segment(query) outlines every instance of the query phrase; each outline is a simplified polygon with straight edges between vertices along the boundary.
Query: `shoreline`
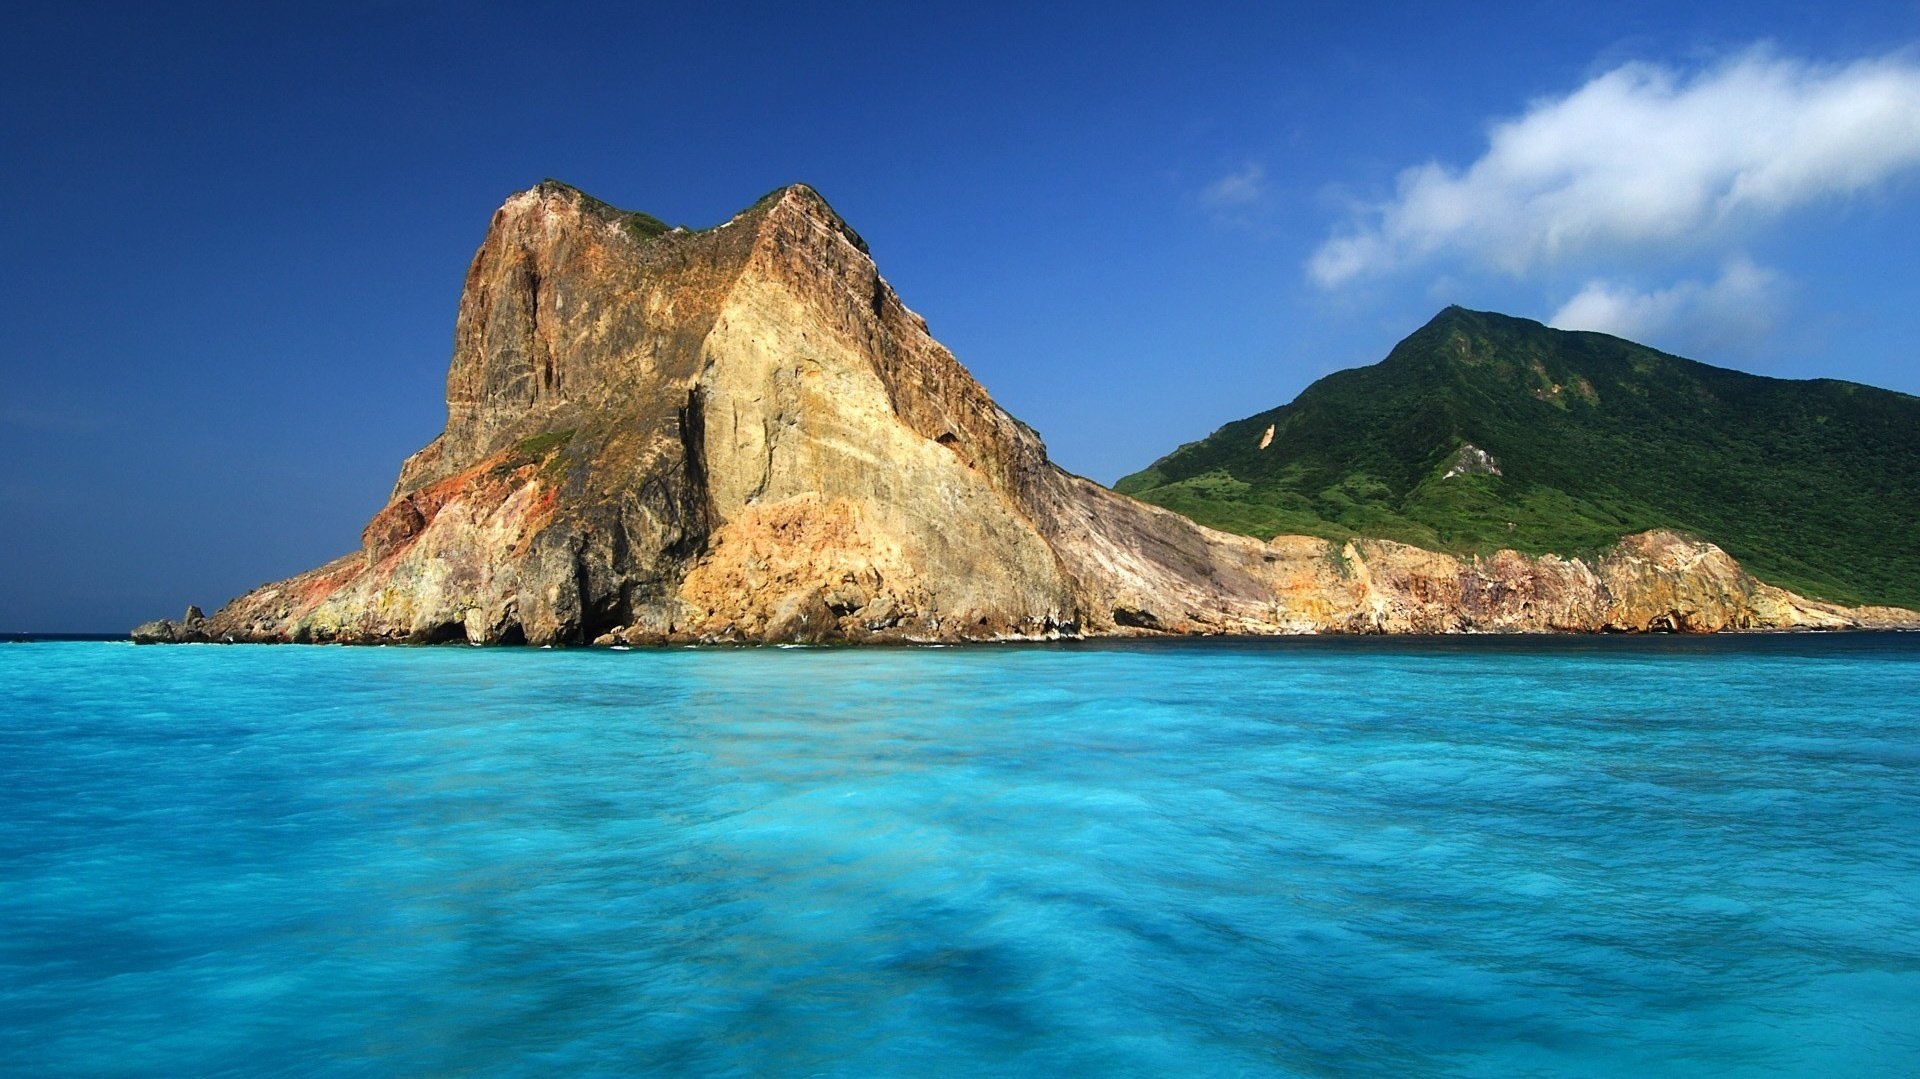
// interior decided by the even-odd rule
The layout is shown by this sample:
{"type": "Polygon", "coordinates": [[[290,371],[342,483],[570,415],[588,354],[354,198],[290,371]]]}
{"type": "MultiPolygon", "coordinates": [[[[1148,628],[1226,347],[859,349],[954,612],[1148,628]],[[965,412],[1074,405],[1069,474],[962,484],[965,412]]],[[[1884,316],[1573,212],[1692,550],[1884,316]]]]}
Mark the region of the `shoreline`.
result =
{"type": "Polygon", "coordinates": [[[1833,626],[1743,627],[1698,632],[1656,629],[1536,631],[1510,631],[1467,629],[1441,632],[1356,632],[1319,630],[1295,633],[1146,633],[863,640],[670,639],[619,643],[525,643],[356,639],[291,641],[282,639],[172,640],[140,638],[131,634],[12,634],[12,643],[129,643],[137,645],[174,645],[378,648],[457,648],[524,651],[661,651],[677,649],[868,649],[977,648],[1093,645],[1123,643],[1149,647],[1225,643],[1336,641],[1557,641],[1812,637],[1920,634],[1920,621],[1877,625],[1833,626]]]}

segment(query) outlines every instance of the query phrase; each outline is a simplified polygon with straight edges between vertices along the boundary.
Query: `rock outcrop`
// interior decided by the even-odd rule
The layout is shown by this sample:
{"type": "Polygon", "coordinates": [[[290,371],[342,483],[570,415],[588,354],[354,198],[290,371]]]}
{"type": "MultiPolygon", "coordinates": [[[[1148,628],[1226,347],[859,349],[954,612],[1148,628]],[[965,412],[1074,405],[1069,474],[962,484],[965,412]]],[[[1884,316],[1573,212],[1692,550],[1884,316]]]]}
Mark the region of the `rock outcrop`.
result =
{"type": "Polygon", "coordinates": [[[1065,472],[1050,463],[1038,435],[999,408],[880,276],[862,240],[808,187],[785,187],[713,230],[667,230],[551,181],[510,198],[497,213],[467,276],[455,332],[445,432],[405,462],[389,502],[365,528],[359,552],[237,598],[209,618],[144,624],[136,640],[547,643],[706,641],[888,641],[1223,633],[1675,630],[1862,626],[1915,618],[1910,612],[1853,611],[1813,602],[1755,581],[1716,547],[1660,532],[1633,537],[1593,562],[1503,553],[1469,561],[1398,544],[1279,537],[1269,542],[1213,531],[1065,472]]]}
{"type": "Polygon", "coordinates": [[[196,605],[189,605],[180,621],[161,619],[141,624],[130,632],[131,639],[136,643],[210,643],[220,639],[214,635],[202,610],[196,605]]]}

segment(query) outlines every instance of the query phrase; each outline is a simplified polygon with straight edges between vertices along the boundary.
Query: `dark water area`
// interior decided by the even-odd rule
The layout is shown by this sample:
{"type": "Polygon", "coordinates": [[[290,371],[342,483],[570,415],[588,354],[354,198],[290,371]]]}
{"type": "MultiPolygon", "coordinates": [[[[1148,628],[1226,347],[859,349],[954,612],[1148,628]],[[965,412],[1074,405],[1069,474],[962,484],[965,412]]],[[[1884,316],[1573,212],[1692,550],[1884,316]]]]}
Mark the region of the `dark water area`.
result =
{"type": "Polygon", "coordinates": [[[1339,638],[966,648],[595,651],[134,645],[44,641],[0,651],[0,1072],[12,1075],[1911,1075],[1920,1063],[1920,635],[1778,635],[1700,638],[1339,638]]]}

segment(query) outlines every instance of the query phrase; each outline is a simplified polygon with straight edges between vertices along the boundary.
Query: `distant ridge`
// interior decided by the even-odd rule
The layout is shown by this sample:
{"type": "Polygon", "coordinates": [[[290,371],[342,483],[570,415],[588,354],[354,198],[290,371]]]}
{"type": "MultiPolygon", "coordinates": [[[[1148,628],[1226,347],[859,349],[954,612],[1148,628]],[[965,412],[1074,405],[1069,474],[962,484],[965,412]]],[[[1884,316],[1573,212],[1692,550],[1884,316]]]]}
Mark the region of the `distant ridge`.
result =
{"type": "Polygon", "coordinates": [[[1216,528],[1257,536],[1299,532],[1336,539],[1366,534],[1466,554],[1508,547],[1531,553],[1581,554],[1605,548],[1624,535],[1661,527],[1717,543],[1758,575],[1809,595],[1844,603],[1920,604],[1920,398],[1845,381],[1774,379],[1698,363],[1604,334],[1555,330],[1530,320],[1450,306],[1372,366],[1338,372],[1313,383],[1291,403],[1227,424],[1204,440],[1181,447],[1115,486],[1216,528]]]}

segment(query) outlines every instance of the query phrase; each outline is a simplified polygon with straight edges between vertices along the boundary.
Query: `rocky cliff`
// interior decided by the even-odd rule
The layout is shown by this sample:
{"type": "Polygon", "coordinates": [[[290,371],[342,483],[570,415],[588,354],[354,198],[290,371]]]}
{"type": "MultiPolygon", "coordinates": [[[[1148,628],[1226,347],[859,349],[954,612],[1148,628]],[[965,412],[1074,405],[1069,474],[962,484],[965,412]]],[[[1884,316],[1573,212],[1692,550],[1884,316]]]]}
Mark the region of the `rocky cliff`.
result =
{"type": "Polygon", "coordinates": [[[1214,531],[1059,470],[1033,431],[1000,409],[880,276],[863,241],[808,187],[785,187],[712,230],[671,230],[551,181],[510,198],[497,213],[468,273],[456,325],[445,432],[405,462],[389,502],[365,528],[359,552],[237,598],[210,617],[146,624],[138,640],[550,643],[698,641],[893,641],[1202,633],[1680,630],[1878,625],[1915,616],[1814,603],[1754,580],[1717,548],[1662,532],[1631,537],[1591,562],[1503,553],[1466,561],[1396,543],[1280,536],[1270,542],[1214,531]]]}

